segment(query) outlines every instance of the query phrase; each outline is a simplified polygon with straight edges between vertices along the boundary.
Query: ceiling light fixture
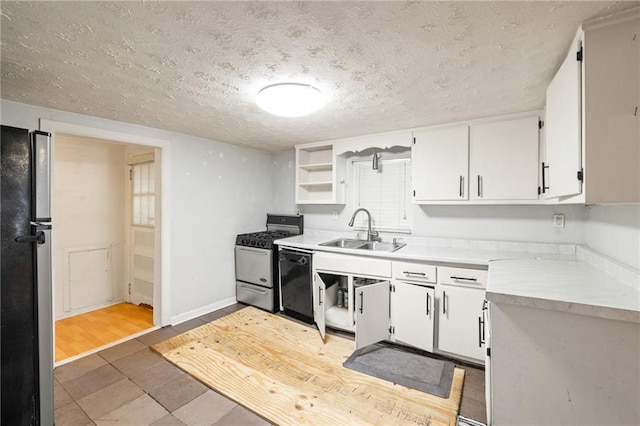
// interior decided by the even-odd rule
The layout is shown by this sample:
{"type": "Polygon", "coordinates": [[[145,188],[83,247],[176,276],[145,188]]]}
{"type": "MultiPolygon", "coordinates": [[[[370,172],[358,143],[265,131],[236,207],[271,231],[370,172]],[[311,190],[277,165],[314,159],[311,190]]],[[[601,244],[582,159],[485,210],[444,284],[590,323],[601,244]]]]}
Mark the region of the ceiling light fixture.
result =
{"type": "Polygon", "coordinates": [[[295,83],[280,83],[264,87],[257,95],[257,105],[264,110],[273,114],[286,117],[297,117],[307,115],[316,111],[324,105],[326,101],[326,97],[317,89],[310,85],[295,83]]]}

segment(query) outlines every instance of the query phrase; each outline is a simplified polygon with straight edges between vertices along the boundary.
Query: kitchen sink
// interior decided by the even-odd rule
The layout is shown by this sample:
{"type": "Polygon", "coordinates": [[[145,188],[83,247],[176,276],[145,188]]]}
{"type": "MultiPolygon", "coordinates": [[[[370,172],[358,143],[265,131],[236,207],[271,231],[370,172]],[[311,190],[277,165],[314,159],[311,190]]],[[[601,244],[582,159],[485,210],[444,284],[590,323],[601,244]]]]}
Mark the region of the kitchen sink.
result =
{"type": "Polygon", "coordinates": [[[394,243],[385,242],[367,241],[362,245],[356,248],[360,249],[376,251],[387,251],[392,252],[404,247],[407,243],[398,243],[394,244],[394,243]]]}
{"type": "Polygon", "coordinates": [[[396,243],[382,242],[340,238],[340,239],[333,240],[320,244],[321,246],[341,248],[369,250],[374,251],[383,251],[392,252],[404,247],[407,243],[396,243]]]}
{"type": "Polygon", "coordinates": [[[341,238],[334,240],[319,244],[322,246],[342,248],[348,248],[352,249],[357,248],[368,242],[366,240],[348,239],[341,238]]]}

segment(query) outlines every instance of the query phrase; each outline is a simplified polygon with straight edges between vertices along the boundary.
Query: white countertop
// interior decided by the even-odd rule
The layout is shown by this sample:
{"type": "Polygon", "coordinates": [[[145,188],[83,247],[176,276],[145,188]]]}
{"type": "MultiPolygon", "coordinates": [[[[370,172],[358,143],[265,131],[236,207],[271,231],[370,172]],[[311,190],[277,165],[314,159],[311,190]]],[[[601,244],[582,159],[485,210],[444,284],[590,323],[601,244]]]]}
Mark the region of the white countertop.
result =
{"type": "Polygon", "coordinates": [[[486,298],[491,302],[505,303],[586,315],[630,322],[640,323],[640,287],[623,283],[582,261],[574,261],[543,259],[517,259],[491,262],[489,270],[486,298]]]}
{"type": "Polygon", "coordinates": [[[457,243],[457,247],[445,247],[442,239],[405,238],[407,245],[394,252],[374,251],[321,246],[320,244],[339,238],[353,238],[355,236],[329,232],[325,233],[310,233],[275,241],[279,246],[310,250],[403,260],[408,260],[456,264],[479,265],[487,265],[493,260],[529,257],[575,258],[568,244],[559,249],[553,245],[548,245],[524,243],[509,243],[505,242],[493,244],[489,242],[470,241],[466,245],[460,240],[449,240],[457,243]],[[540,248],[547,247],[547,253],[540,248]],[[535,247],[533,251],[527,249],[535,247]]]}
{"type": "MultiPolygon", "coordinates": [[[[602,270],[603,259],[587,248],[578,247],[578,257],[575,245],[563,244],[528,243],[439,239],[412,237],[403,238],[408,244],[395,252],[379,252],[321,246],[319,244],[339,238],[355,238],[355,234],[311,230],[303,235],[277,240],[276,244],[286,247],[390,259],[408,260],[459,265],[488,265],[487,299],[492,302],[505,303],[640,323],[640,276],[637,271],[623,270],[618,276],[625,279],[617,279],[602,270]]],[[[605,261],[607,272],[620,268],[605,261]]]]}

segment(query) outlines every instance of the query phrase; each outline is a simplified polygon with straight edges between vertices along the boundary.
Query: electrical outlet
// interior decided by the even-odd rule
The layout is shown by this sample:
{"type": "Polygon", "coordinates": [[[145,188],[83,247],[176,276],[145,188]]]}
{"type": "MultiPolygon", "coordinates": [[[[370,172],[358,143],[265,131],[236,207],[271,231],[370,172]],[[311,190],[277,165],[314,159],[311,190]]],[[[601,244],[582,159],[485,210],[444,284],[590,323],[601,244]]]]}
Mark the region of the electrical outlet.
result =
{"type": "Polygon", "coordinates": [[[332,214],[332,220],[337,221],[338,217],[338,213],[337,211],[333,211],[332,214]]]}
{"type": "Polygon", "coordinates": [[[556,228],[564,228],[565,224],[565,218],[564,214],[554,214],[553,217],[553,227],[556,228]]]}

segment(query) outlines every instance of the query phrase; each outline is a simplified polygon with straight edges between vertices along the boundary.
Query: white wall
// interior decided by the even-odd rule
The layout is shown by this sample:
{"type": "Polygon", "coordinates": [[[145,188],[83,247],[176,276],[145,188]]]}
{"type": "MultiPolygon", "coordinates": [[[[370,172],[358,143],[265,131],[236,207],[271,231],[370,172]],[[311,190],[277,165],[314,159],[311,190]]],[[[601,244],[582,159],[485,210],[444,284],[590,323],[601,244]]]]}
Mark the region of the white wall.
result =
{"type": "MultiPolygon", "coordinates": [[[[445,205],[428,206],[414,205],[412,209],[412,235],[416,236],[473,239],[567,243],[584,243],[584,228],[586,214],[584,206],[573,205],[553,206],[456,206],[445,205]],[[566,228],[558,229],[552,226],[553,213],[564,213],[566,228]]],[[[305,215],[305,228],[345,231],[352,230],[347,225],[354,210],[349,190],[347,190],[347,204],[343,206],[295,205],[293,188],[295,183],[294,150],[275,154],[274,169],[274,180],[276,190],[274,200],[279,210],[294,212],[298,210],[305,215]],[[333,218],[333,212],[337,212],[337,218],[333,218]]]]}
{"type": "Polygon", "coordinates": [[[585,228],[585,239],[588,246],[601,253],[618,260],[640,270],[640,204],[628,204],[626,205],[597,205],[587,206],[587,220],[585,228]]]}
{"type": "Polygon", "coordinates": [[[2,100],[0,118],[1,124],[37,130],[41,118],[170,141],[169,181],[164,183],[171,194],[170,221],[171,235],[165,237],[165,243],[170,245],[169,317],[175,319],[215,307],[235,297],[234,265],[233,248],[236,234],[264,229],[266,214],[272,210],[273,183],[272,178],[272,154],[258,150],[240,147],[168,131],[43,108],[2,100]]]}
{"type": "Polygon", "coordinates": [[[274,190],[273,199],[274,212],[279,213],[296,214],[299,209],[295,204],[295,151],[290,150],[273,154],[273,186],[274,190]]]}
{"type": "MultiPolygon", "coordinates": [[[[89,300],[96,300],[97,295],[110,294],[113,301],[123,300],[126,280],[126,272],[126,175],[125,146],[67,137],[59,135],[56,140],[54,155],[55,169],[53,195],[53,204],[55,236],[53,240],[53,250],[55,262],[56,293],[54,297],[56,318],[62,317],[64,295],[69,293],[68,265],[70,260],[64,254],[71,250],[79,251],[85,248],[106,248],[109,252],[110,267],[109,288],[105,289],[94,288],[97,283],[86,283],[83,289],[96,297],[74,295],[89,300]]],[[[101,303],[108,303],[110,299],[104,299],[101,303]]]]}

